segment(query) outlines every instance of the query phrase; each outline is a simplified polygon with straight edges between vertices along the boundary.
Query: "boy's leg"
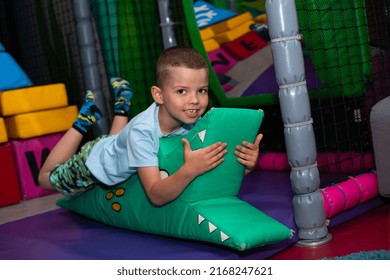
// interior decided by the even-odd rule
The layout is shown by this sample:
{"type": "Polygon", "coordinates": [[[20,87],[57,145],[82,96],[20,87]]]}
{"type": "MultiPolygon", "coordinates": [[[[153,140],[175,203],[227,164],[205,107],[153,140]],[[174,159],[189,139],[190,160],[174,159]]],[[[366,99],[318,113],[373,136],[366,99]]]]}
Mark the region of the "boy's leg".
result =
{"type": "Polygon", "coordinates": [[[82,193],[94,187],[97,182],[85,164],[87,160],[91,150],[95,144],[103,138],[109,136],[105,135],[92,141],[87,142],[81,147],[80,151],[73,155],[70,159],[65,162],[61,164],[56,165],[50,174],[49,179],[52,186],[59,192],[67,196],[71,196],[82,193]]]}
{"type": "Polygon", "coordinates": [[[114,108],[114,117],[111,128],[110,134],[116,134],[125,127],[128,122],[128,118],[131,107],[131,101],[133,94],[129,82],[119,77],[111,78],[111,84],[114,90],[115,99],[114,108]]]}
{"type": "Polygon", "coordinates": [[[68,160],[76,153],[82,141],[85,134],[90,126],[95,122],[101,118],[101,114],[94,102],[94,97],[93,92],[87,91],[85,102],[80,109],[78,117],[71,128],[68,130],[51,151],[40,170],[38,178],[41,188],[53,190],[53,187],[50,182],[50,174],[56,165],[65,163],[68,160]]]}
{"type": "Polygon", "coordinates": [[[83,135],[78,132],[77,130],[72,127],[68,130],[51,151],[40,170],[38,179],[41,187],[45,189],[51,190],[55,190],[50,181],[50,174],[51,172],[57,164],[61,164],[65,162],[73,156],[77,151],[80,144],[83,139],[83,135]]]}

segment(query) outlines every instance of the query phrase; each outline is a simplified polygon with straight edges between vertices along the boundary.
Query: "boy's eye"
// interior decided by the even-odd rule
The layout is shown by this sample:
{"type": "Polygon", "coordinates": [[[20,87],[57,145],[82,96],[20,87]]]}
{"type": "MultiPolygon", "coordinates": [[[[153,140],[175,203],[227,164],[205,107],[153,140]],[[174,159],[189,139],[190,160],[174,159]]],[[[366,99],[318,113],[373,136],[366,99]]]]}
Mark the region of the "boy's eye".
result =
{"type": "Polygon", "coordinates": [[[208,90],[206,89],[200,89],[198,92],[202,94],[208,94],[208,90]]]}
{"type": "Polygon", "coordinates": [[[177,93],[181,94],[185,94],[185,90],[184,89],[180,89],[176,91],[178,92],[177,93]]]}

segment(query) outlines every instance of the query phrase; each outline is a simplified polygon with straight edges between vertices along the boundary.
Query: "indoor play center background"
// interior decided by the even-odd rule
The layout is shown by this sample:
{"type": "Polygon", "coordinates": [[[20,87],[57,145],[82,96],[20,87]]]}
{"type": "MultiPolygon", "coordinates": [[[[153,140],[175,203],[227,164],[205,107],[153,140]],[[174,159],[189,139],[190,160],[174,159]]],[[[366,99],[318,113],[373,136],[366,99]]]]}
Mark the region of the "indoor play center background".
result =
{"type": "MultiPolygon", "coordinates": [[[[0,165],[0,208],[52,193],[39,188],[37,181],[38,170],[50,150],[74,121],[87,89],[94,91],[105,117],[88,136],[88,140],[107,131],[112,118],[112,92],[108,82],[111,76],[120,76],[130,81],[134,92],[131,117],[147,108],[151,103],[150,87],[154,84],[156,59],[169,43],[192,46],[207,56],[212,69],[210,80],[210,107],[228,107],[262,109],[265,115],[260,130],[264,135],[258,167],[250,179],[244,178],[241,197],[291,228],[296,229],[292,207],[293,197],[289,177],[291,167],[287,158],[284,129],[274,68],[264,0],[221,0],[199,1],[185,0],[158,1],[154,0],[94,0],[86,1],[34,0],[12,1],[0,0],[0,165]],[[90,14],[79,15],[76,7],[78,2],[89,2],[90,14]],[[263,189],[277,189],[278,184],[283,186],[280,193],[268,193],[263,189]],[[213,14],[223,15],[213,21],[208,15],[213,14]],[[87,33],[84,26],[90,27],[87,33]]],[[[321,178],[320,192],[323,198],[325,214],[331,226],[344,222],[386,202],[386,196],[390,196],[390,190],[379,192],[370,115],[373,107],[390,95],[389,12],[389,0],[295,0],[301,36],[302,48],[317,151],[317,163],[321,178]]],[[[178,258],[177,247],[182,258],[265,258],[300,240],[297,236],[277,244],[268,245],[249,252],[239,253],[212,245],[134,233],[134,241],[128,241],[129,232],[119,232],[115,237],[123,242],[130,242],[141,258],[152,258],[142,244],[149,243],[161,254],[169,247],[173,255],[164,258],[178,258]]],[[[109,235],[111,230],[68,212],[61,212],[60,216],[72,228],[93,236],[99,233],[109,235]],[[89,233],[88,226],[97,232],[89,233]]],[[[49,246],[52,252],[29,253],[32,259],[51,256],[61,258],[92,258],[85,252],[65,252],[49,246]]],[[[93,258],[134,258],[121,252],[119,243],[106,248],[106,255],[95,254],[93,258]]],[[[8,251],[3,257],[19,258],[8,251]]],[[[61,240],[75,237],[68,232],[69,236],[61,235],[61,240]]]]}

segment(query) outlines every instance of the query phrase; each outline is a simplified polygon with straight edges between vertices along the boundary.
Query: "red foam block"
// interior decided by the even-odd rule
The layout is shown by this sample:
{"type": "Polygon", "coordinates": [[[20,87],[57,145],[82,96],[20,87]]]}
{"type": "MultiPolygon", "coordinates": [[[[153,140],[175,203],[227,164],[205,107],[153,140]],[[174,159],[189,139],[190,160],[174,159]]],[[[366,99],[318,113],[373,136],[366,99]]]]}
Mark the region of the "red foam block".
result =
{"type": "Polygon", "coordinates": [[[252,55],[266,46],[267,42],[260,37],[257,33],[251,31],[231,42],[227,43],[221,45],[221,48],[228,52],[232,56],[238,60],[242,60],[252,55]]]}
{"type": "Polygon", "coordinates": [[[39,171],[48,155],[51,150],[61,138],[64,134],[63,132],[22,140],[13,140],[11,141],[16,162],[19,178],[22,199],[26,200],[54,193],[52,191],[44,190],[39,186],[38,179],[39,171]]]}
{"type": "Polygon", "coordinates": [[[21,198],[20,193],[18,177],[16,166],[14,158],[11,144],[8,142],[4,144],[0,144],[0,207],[14,204],[19,203],[21,198]]]}

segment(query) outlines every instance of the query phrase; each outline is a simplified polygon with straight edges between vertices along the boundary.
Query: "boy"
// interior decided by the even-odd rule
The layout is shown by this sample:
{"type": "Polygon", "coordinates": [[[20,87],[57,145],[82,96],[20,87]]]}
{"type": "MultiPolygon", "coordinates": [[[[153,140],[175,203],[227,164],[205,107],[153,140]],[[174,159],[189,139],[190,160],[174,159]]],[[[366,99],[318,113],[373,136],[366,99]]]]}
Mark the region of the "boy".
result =
{"type": "MultiPolygon", "coordinates": [[[[92,187],[94,183],[111,186],[121,183],[137,171],[147,196],[154,205],[163,205],[178,197],[194,178],[214,168],[223,162],[223,157],[226,153],[226,143],[215,143],[205,148],[192,151],[187,140],[183,138],[184,152],[184,164],[177,172],[164,179],[160,177],[157,154],[159,149],[159,138],[187,134],[206,111],[208,104],[208,82],[209,76],[207,64],[203,57],[193,49],[182,47],[173,47],[163,51],[158,60],[156,85],[151,87],[151,93],[155,102],[147,109],[128,122],[127,113],[130,108],[130,100],[132,96],[129,83],[120,79],[113,79],[112,83],[116,97],[115,108],[115,115],[109,136],[103,136],[84,145],[79,153],[75,154],[89,126],[101,117],[100,112],[94,104],[94,98],[92,92],[87,92],[86,100],[74,125],[64,136],[53,149],[40,171],[39,180],[41,187],[48,189],[56,189],[66,195],[72,195],[86,190],[92,187]]],[[[243,146],[237,146],[235,153],[238,157],[238,161],[246,166],[246,175],[255,167],[259,152],[258,148],[262,137],[260,133],[254,143],[243,142],[243,146]]]]}

